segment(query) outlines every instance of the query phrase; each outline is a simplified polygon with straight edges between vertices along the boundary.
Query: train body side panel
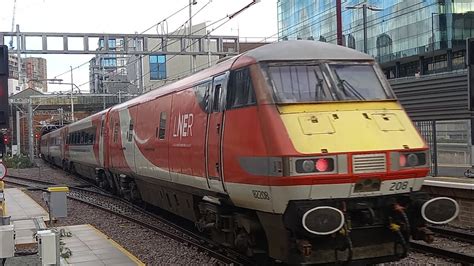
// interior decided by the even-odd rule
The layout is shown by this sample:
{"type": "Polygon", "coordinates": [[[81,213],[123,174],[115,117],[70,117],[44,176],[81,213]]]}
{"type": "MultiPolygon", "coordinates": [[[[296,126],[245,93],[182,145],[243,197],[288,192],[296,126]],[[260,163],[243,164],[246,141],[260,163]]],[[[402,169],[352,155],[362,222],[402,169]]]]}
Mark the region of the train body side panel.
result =
{"type": "Polygon", "coordinates": [[[130,167],[127,164],[127,162],[123,152],[124,151],[122,143],[123,142],[122,138],[124,137],[120,129],[123,127],[119,114],[118,110],[112,110],[110,113],[110,120],[108,130],[108,148],[109,152],[108,153],[109,157],[108,159],[110,163],[109,168],[112,171],[116,173],[131,173],[130,167]]]}
{"type": "Polygon", "coordinates": [[[278,176],[273,176],[273,162],[267,151],[264,138],[266,138],[262,131],[259,119],[257,106],[251,106],[226,111],[225,118],[225,123],[223,153],[224,163],[223,161],[224,178],[227,190],[232,201],[236,205],[241,207],[252,208],[265,211],[272,211],[272,204],[271,199],[273,195],[268,183],[268,178],[278,178],[278,176]],[[259,185],[245,187],[238,184],[242,183],[250,183],[254,180],[259,180],[259,185]]]}
{"type": "Polygon", "coordinates": [[[204,152],[205,134],[207,118],[206,114],[201,110],[195,96],[193,89],[191,88],[177,93],[173,95],[171,113],[169,119],[169,161],[171,176],[173,182],[191,186],[203,189],[208,189],[208,185],[205,174],[205,156],[204,152]]]}
{"type": "Polygon", "coordinates": [[[49,135],[48,148],[48,152],[49,158],[53,164],[58,165],[56,166],[61,166],[62,157],[61,148],[61,142],[62,140],[61,135],[59,130],[58,130],[51,132],[49,135]]]}
{"type": "MultiPolygon", "coordinates": [[[[76,139],[76,143],[73,142],[69,144],[69,160],[75,164],[80,164],[89,166],[93,166],[97,165],[97,161],[95,155],[93,151],[93,143],[87,143],[83,140],[84,136],[81,136],[76,139]]],[[[78,123],[72,124],[69,128],[69,134],[79,133],[84,130],[89,129],[93,127],[92,118],[93,117],[89,117],[82,120],[78,123]]]]}
{"type": "Polygon", "coordinates": [[[134,140],[136,145],[135,150],[136,172],[138,176],[154,178],[170,181],[168,153],[168,144],[169,130],[165,129],[165,137],[161,139],[160,136],[160,114],[164,112],[166,117],[164,122],[169,123],[168,119],[171,101],[171,96],[168,96],[140,104],[137,110],[138,114],[134,128],[135,133],[134,140]]]}

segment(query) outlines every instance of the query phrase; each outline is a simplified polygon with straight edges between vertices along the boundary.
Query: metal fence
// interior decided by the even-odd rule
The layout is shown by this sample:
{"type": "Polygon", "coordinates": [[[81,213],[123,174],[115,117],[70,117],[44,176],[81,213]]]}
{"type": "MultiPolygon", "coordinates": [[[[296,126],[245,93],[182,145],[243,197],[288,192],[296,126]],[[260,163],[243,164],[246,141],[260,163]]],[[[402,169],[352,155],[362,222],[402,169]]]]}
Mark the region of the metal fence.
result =
{"type": "Polygon", "coordinates": [[[437,176],[438,174],[438,164],[437,149],[436,126],[436,121],[416,121],[415,125],[422,136],[424,138],[430,149],[430,171],[429,175],[433,176],[437,176]]]}
{"type": "Polygon", "coordinates": [[[471,161],[472,155],[471,146],[472,148],[471,137],[471,124],[470,120],[430,120],[428,121],[419,121],[415,122],[415,125],[426,142],[430,149],[430,175],[435,176],[452,176],[456,177],[463,176],[467,169],[471,169],[472,165],[471,161]]]}

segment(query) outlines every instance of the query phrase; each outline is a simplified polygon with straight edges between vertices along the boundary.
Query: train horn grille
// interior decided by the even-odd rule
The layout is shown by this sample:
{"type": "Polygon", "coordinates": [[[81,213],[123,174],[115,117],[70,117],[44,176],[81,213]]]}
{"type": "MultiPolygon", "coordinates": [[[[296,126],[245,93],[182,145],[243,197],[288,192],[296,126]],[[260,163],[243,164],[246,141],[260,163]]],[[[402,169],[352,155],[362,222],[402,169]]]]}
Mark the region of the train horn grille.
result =
{"type": "Polygon", "coordinates": [[[353,155],[352,159],[353,167],[353,173],[362,173],[381,172],[385,172],[386,170],[386,156],[383,152],[378,154],[365,154],[353,155]]]}

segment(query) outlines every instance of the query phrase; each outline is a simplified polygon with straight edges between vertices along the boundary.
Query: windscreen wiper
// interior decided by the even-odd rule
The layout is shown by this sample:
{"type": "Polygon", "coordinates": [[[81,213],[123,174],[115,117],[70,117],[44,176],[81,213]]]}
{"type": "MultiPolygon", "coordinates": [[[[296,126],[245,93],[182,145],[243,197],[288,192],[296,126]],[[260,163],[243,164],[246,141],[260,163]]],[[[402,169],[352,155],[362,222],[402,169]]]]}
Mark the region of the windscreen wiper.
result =
{"type": "Polygon", "coordinates": [[[323,88],[323,84],[322,86],[323,79],[319,77],[318,73],[317,73],[316,69],[313,68],[313,71],[316,77],[317,81],[316,87],[315,90],[315,100],[320,100],[319,97],[318,92],[321,91],[323,95],[324,93],[325,94],[323,88]]]}
{"type": "Polygon", "coordinates": [[[338,85],[338,87],[342,88],[345,95],[344,88],[346,88],[352,95],[356,96],[359,100],[365,100],[365,99],[362,94],[359,93],[347,80],[341,79],[338,73],[337,74],[337,70],[334,69],[334,72],[336,76],[339,81],[337,85],[338,85]]]}

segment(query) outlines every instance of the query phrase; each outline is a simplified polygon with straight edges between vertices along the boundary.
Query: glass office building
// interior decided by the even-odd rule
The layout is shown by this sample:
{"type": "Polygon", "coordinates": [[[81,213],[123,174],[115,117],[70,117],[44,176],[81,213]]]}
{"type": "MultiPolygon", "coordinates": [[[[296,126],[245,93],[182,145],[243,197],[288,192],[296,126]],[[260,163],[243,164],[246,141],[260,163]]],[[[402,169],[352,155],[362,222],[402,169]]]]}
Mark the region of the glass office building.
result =
{"type": "MultiPolygon", "coordinates": [[[[388,78],[410,76],[416,73],[427,74],[448,71],[464,67],[465,39],[474,36],[474,0],[469,0],[341,0],[343,44],[360,51],[364,51],[364,35],[363,10],[360,4],[365,3],[374,10],[367,9],[367,52],[378,60],[385,72],[388,78]]],[[[280,39],[308,39],[336,43],[336,0],[278,0],[278,26],[280,39]]]]}

